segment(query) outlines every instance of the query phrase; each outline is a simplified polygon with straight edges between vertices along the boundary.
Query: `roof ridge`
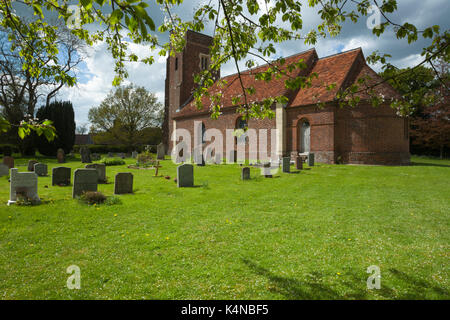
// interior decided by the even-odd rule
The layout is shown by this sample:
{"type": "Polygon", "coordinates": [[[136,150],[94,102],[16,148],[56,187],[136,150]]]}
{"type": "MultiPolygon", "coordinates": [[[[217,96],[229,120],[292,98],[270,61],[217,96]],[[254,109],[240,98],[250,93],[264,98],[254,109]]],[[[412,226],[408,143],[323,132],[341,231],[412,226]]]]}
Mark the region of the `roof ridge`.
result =
{"type": "MultiPolygon", "coordinates": [[[[272,62],[270,63],[275,62],[280,59],[285,59],[291,58],[296,56],[301,55],[313,50],[316,51],[314,47],[313,48],[290,55],[285,57],[281,57],[277,59],[270,61],[272,62]]],[[[269,63],[264,63],[264,64],[256,66],[252,68],[247,69],[242,71],[240,71],[241,74],[245,72],[260,68],[265,66],[269,66],[269,63]]],[[[218,80],[226,78],[232,76],[237,75],[240,72],[235,72],[235,73],[222,77],[219,79],[218,80]]]]}
{"type": "Polygon", "coordinates": [[[319,58],[319,60],[322,60],[336,56],[348,53],[352,51],[361,50],[362,52],[362,47],[359,47],[351,49],[348,50],[333,54],[323,57],[319,58]]]}

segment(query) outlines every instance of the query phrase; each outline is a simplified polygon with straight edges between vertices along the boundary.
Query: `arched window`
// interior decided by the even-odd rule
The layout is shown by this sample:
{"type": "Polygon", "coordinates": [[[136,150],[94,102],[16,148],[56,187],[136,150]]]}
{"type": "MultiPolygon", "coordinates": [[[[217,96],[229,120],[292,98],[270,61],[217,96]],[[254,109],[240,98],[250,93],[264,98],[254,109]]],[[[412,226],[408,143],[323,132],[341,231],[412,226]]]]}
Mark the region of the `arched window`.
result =
{"type": "Polygon", "coordinates": [[[244,128],[248,127],[247,121],[245,120],[241,117],[237,119],[236,124],[236,129],[246,129],[244,128]]]}
{"type": "Polygon", "coordinates": [[[202,129],[201,127],[202,131],[202,143],[205,143],[206,141],[205,136],[206,132],[206,128],[204,123],[202,121],[202,129]]]}

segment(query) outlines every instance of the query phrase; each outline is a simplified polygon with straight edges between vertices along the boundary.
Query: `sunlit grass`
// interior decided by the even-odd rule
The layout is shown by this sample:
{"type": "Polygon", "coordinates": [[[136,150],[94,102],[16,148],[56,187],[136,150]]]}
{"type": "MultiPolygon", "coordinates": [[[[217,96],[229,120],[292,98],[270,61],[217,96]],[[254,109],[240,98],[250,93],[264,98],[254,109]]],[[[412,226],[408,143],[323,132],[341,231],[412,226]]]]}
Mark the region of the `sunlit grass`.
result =
{"type": "MultiPolygon", "coordinates": [[[[260,177],[258,169],[252,168],[250,181],[241,181],[239,165],[210,165],[194,168],[196,188],[178,188],[173,180],[176,176],[176,166],[169,160],[163,161],[159,173],[172,178],[153,177],[155,171],[127,169],[126,165],[107,167],[108,184],[99,184],[99,190],[109,197],[113,195],[113,182],[116,172],[133,172],[135,194],[118,196],[119,200],[92,207],[71,198],[71,187],[52,187],[50,177],[39,177],[39,195],[44,202],[38,206],[5,206],[9,196],[9,183],[5,177],[0,178],[0,293],[2,299],[112,299],[337,299],[398,299],[449,298],[450,190],[450,161],[414,158],[415,165],[405,167],[318,165],[298,173],[276,175],[271,179],[260,177]],[[372,264],[381,268],[381,290],[368,290],[366,286],[367,269],[372,264]],[[81,290],[68,290],[66,268],[77,264],[81,270],[81,290]]],[[[19,171],[25,171],[27,159],[15,159],[19,171]]],[[[74,169],[84,166],[75,160],[63,165],[74,169]]],[[[58,165],[54,159],[42,159],[50,168],[58,165]]],[[[127,158],[127,165],[134,161],[127,158]]]]}

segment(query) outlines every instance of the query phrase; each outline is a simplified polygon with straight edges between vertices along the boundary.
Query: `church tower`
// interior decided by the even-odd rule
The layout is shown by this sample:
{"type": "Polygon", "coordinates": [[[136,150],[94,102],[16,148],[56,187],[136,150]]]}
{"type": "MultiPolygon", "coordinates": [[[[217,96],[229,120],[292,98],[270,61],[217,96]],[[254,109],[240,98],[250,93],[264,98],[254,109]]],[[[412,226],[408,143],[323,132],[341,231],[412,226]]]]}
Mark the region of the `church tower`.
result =
{"type": "Polygon", "coordinates": [[[182,52],[175,53],[175,56],[168,56],[166,64],[165,95],[165,115],[163,127],[163,142],[168,147],[169,153],[172,148],[171,137],[176,124],[172,117],[193,99],[192,95],[196,85],[194,81],[194,76],[202,70],[208,68],[210,61],[209,46],[212,44],[213,38],[209,36],[188,30],[185,36],[185,46],[182,52]]]}

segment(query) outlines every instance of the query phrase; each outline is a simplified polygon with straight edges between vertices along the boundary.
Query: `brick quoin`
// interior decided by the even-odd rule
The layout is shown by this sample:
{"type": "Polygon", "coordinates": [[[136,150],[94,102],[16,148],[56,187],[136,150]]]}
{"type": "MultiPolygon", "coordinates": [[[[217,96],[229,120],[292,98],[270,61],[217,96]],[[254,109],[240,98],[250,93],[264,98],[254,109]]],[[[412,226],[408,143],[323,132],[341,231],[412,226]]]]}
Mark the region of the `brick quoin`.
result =
{"type": "MultiPolygon", "coordinates": [[[[368,96],[361,92],[361,103],[356,107],[339,107],[335,99],[338,89],[344,89],[362,77],[370,76],[372,81],[379,81],[380,77],[367,65],[361,49],[356,49],[323,58],[318,58],[315,48],[286,58],[286,64],[296,62],[300,59],[307,65],[306,69],[294,71],[293,76],[304,75],[314,72],[318,74],[311,87],[294,91],[286,89],[284,85],[285,78],[275,79],[268,83],[254,79],[254,74],[265,69],[266,65],[242,72],[245,86],[253,85],[257,93],[251,97],[251,101],[259,101],[270,96],[285,95],[290,99],[286,106],[279,106],[283,111],[275,112],[278,116],[283,117],[284,143],[281,155],[295,157],[301,150],[301,124],[308,121],[310,128],[310,152],[314,152],[317,162],[334,163],[389,165],[407,165],[410,161],[408,127],[408,121],[398,116],[387,102],[377,107],[371,106],[368,102],[368,96]],[[336,90],[326,90],[325,85],[336,82],[336,90]],[[318,102],[325,103],[322,107],[318,107],[318,102]]],[[[193,102],[192,92],[196,88],[192,77],[201,70],[201,59],[207,57],[212,38],[189,30],[186,34],[186,45],[183,51],[167,59],[166,90],[165,105],[166,109],[165,130],[165,141],[169,146],[169,153],[174,145],[171,139],[174,129],[187,129],[191,135],[191,146],[194,147],[194,121],[202,121],[206,129],[213,128],[220,130],[224,138],[222,155],[226,158],[226,129],[235,129],[239,115],[231,102],[231,97],[240,94],[241,89],[235,75],[225,76],[229,84],[223,91],[222,113],[217,120],[211,119],[208,107],[211,103],[208,98],[203,98],[204,109],[198,110],[193,102]]],[[[277,118],[271,119],[249,119],[248,124],[249,129],[267,129],[267,152],[270,157],[271,145],[271,129],[277,128],[277,118]]],[[[401,97],[390,85],[384,83],[374,88],[376,92],[383,95],[386,100],[401,97]]],[[[219,89],[213,85],[211,92],[219,89]]],[[[248,146],[245,157],[249,157],[248,146]]],[[[205,142],[204,148],[209,144],[205,142]]]]}

